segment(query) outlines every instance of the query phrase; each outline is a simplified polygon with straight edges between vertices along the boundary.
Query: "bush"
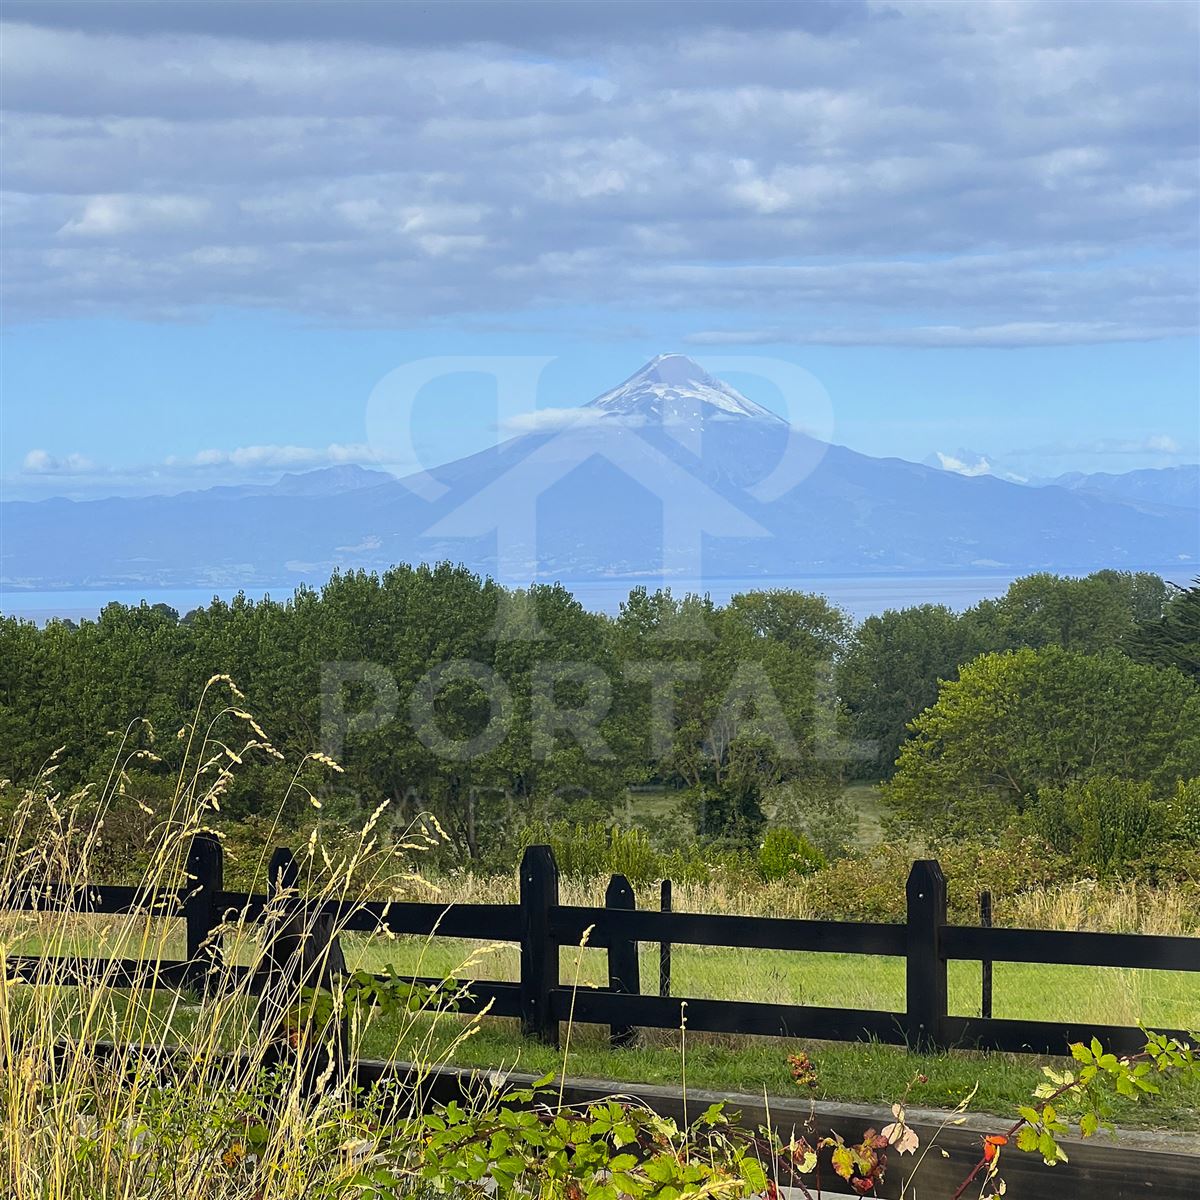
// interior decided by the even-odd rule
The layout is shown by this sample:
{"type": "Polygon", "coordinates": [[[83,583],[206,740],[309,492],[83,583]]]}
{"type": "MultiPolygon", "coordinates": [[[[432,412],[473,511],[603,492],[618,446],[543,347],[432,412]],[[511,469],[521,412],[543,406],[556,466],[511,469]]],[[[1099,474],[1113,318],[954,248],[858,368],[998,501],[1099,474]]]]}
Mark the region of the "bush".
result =
{"type": "Polygon", "coordinates": [[[691,841],[665,852],[656,847],[648,833],[641,828],[623,829],[600,822],[574,824],[561,822],[535,822],[523,828],[518,856],[528,844],[549,844],[552,849],[561,874],[566,877],[588,879],[623,873],[632,885],[639,886],[668,878],[676,882],[696,884],[708,882],[722,872],[744,880],[757,874],[757,861],[753,854],[739,846],[691,841]]]}
{"type": "Polygon", "coordinates": [[[1041,788],[1030,815],[1034,830],[1082,869],[1101,876],[1126,872],[1134,861],[1149,855],[1168,832],[1168,806],[1151,798],[1151,784],[1108,776],[1098,776],[1057,788],[1041,788]]]}
{"type": "MultiPolygon", "coordinates": [[[[1061,882],[1068,865],[1064,858],[1039,839],[1024,836],[1007,839],[1000,845],[979,842],[959,841],[939,846],[935,852],[948,881],[950,921],[971,924],[978,923],[978,892],[989,890],[997,900],[1061,882]]],[[[906,915],[905,885],[913,862],[910,849],[884,844],[862,854],[843,859],[804,879],[803,887],[814,914],[825,919],[904,922],[906,915]]]]}
{"type": "Polygon", "coordinates": [[[843,796],[840,786],[830,786],[824,781],[797,780],[780,784],[769,793],[767,806],[773,825],[787,826],[803,836],[826,860],[833,860],[849,854],[859,822],[858,815],[843,796]]]}
{"type": "Polygon", "coordinates": [[[1200,776],[1192,779],[1179,781],[1174,796],[1166,803],[1164,816],[1168,838],[1182,846],[1195,850],[1200,850],[1200,776]]]}
{"type": "Polygon", "coordinates": [[[806,837],[787,827],[777,827],[768,831],[758,854],[758,873],[764,881],[769,882],[795,878],[809,874],[827,865],[825,857],[806,837]]]}
{"type": "Polygon", "coordinates": [[[524,829],[520,848],[535,844],[547,844],[551,846],[561,874],[568,877],[587,878],[622,873],[635,886],[661,878],[661,858],[644,831],[639,829],[622,830],[615,826],[610,828],[603,822],[569,824],[566,820],[548,824],[536,821],[524,829]]]}

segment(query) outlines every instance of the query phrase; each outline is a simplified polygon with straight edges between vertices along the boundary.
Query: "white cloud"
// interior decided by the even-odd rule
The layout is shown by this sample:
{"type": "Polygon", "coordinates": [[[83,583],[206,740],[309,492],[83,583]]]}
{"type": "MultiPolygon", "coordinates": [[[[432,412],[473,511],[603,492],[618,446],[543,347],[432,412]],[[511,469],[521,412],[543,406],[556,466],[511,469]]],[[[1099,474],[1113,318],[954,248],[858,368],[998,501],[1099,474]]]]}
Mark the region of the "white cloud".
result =
{"type": "Polygon", "coordinates": [[[265,308],[378,324],[487,313],[508,316],[574,308],[737,311],[746,327],[696,334],[709,344],[776,340],[843,345],[1056,345],[1171,337],[1196,325],[1196,11],[1189,5],[931,4],[902,1],[885,5],[708,5],[683,17],[682,6],[644,3],[613,20],[607,6],[438,6],[399,18],[380,5],[218,6],[7,6],[26,23],[6,26],[5,269],[9,318],[88,313],[185,314],[214,305],[265,308]]]}
{"type": "Polygon", "coordinates": [[[22,472],[33,475],[82,475],[94,471],[94,464],[85,456],[78,453],[71,453],[60,457],[52,455],[43,449],[32,449],[23,457],[22,472]]]}
{"type": "Polygon", "coordinates": [[[512,415],[501,422],[499,428],[502,433],[512,436],[530,433],[555,433],[570,429],[578,430],[602,424],[607,427],[618,425],[635,426],[644,423],[631,416],[625,417],[589,408],[545,408],[512,415]]]}
{"type": "Polygon", "coordinates": [[[1192,336],[1197,332],[1197,325],[1125,325],[1109,322],[1067,322],[1016,322],[998,325],[968,327],[951,325],[933,326],[883,326],[876,328],[851,328],[802,331],[787,331],[780,328],[703,331],[687,335],[684,340],[695,345],[737,345],[796,344],[842,346],[904,346],[930,348],[976,347],[1012,348],[1034,346],[1058,346],[1151,341],[1166,338],[1192,336]]]}
{"type": "Polygon", "coordinates": [[[237,447],[229,450],[207,449],[188,456],[169,456],[162,465],[179,470],[221,468],[232,468],[245,471],[305,468],[313,469],[325,466],[349,463],[369,464],[379,462],[377,453],[365,444],[332,443],[323,448],[318,448],[284,444],[271,444],[237,447]]]}
{"type": "Polygon", "coordinates": [[[120,236],[203,229],[211,213],[211,203],[202,199],[180,195],[96,195],[87,199],[80,214],[66,222],[59,232],[67,236],[109,238],[120,236]]]}
{"type": "Polygon", "coordinates": [[[415,463],[387,463],[368,445],[352,443],[332,443],[322,448],[293,445],[255,445],[226,449],[210,448],[188,455],[174,455],[153,463],[103,464],[77,453],[54,455],[43,449],[31,449],[24,457],[20,474],[3,481],[6,499],[20,490],[43,495],[46,489],[75,496],[115,494],[165,493],[224,484],[272,483],[287,471],[302,472],[353,463],[402,475],[416,469],[415,463]]]}

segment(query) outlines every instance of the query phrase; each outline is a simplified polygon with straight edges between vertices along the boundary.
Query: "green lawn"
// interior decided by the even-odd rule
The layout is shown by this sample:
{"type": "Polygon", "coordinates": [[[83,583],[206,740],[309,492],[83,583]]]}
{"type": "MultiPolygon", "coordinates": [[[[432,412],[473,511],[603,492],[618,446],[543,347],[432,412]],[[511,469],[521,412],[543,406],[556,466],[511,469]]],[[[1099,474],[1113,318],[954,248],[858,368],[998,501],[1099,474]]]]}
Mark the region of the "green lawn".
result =
{"type": "MultiPolygon", "coordinates": [[[[903,958],[689,946],[679,945],[673,950],[672,993],[679,996],[901,1011],[905,1008],[903,958]]],[[[1200,1028],[1200,992],[1191,973],[1113,968],[999,963],[994,965],[993,1012],[995,1017],[1058,1021],[1088,1019],[1107,1024],[1145,1024],[1162,1028],[1200,1028]]],[[[344,936],[347,957],[377,970],[390,962],[402,973],[458,978],[518,979],[519,955],[516,945],[461,942],[455,939],[403,937],[392,940],[344,936]]],[[[607,985],[607,958],[604,950],[563,947],[560,956],[560,979],[568,986],[577,978],[582,986],[607,985]]],[[[980,999],[980,966],[970,962],[951,962],[949,972],[950,1012],[954,1015],[978,1015],[980,999]]],[[[643,944],[640,958],[643,991],[658,991],[658,945],[643,944]]]]}
{"type": "MultiPolygon", "coordinates": [[[[805,1042],[688,1032],[685,1050],[687,1078],[691,1086],[762,1094],[795,1094],[785,1059],[803,1048],[817,1063],[820,1098],[891,1104],[918,1073],[929,1079],[911,1090],[912,1104],[952,1108],[978,1084],[973,1109],[1006,1115],[1041,1083],[1044,1060],[1033,1056],[954,1051],[943,1055],[919,1055],[885,1045],[805,1042]]],[[[902,959],[676,946],[673,964],[673,991],[675,995],[900,1010],[905,1007],[902,959]]],[[[994,1015],[1044,1020],[1093,1019],[1101,1023],[1200,1028],[1200,995],[1188,973],[998,963],[995,968],[994,1015]]],[[[516,980],[516,947],[411,938],[344,939],[349,959],[377,969],[388,963],[405,973],[445,977],[516,980]]],[[[678,1031],[645,1031],[634,1048],[610,1050],[605,1027],[580,1026],[572,1030],[566,1069],[571,1073],[634,1082],[678,1083],[685,1068],[678,1031]]],[[[563,1068],[562,1053],[521,1039],[512,1020],[488,1019],[447,1057],[464,1065],[519,1067],[538,1072],[563,1068]]],[[[1146,1105],[1122,1105],[1121,1120],[1134,1125],[1200,1129],[1200,1086],[1177,1090],[1146,1105]]],[[[568,987],[578,977],[582,987],[607,981],[604,951],[563,949],[559,976],[568,987]]],[[[971,963],[951,963],[950,1007],[953,1014],[971,1015],[979,1011],[979,966],[971,963]]],[[[461,1030],[466,1019],[450,1017],[429,1033],[428,1051],[439,1056],[461,1030]]],[[[645,947],[640,958],[644,989],[658,985],[658,947],[645,947]]],[[[369,1036],[367,1051],[384,1057],[393,1053],[386,1028],[376,1027],[369,1036]]]]}
{"type": "MultiPolygon", "coordinates": [[[[978,1084],[972,1108],[1005,1116],[1041,1082],[1043,1061],[1031,1056],[957,1052],[931,1057],[884,1045],[805,1042],[688,1032],[686,1044],[686,1077],[690,1086],[759,1094],[794,1094],[786,1062],[787,1055],[803,1048],[817,1063],[820,1098],[878,1103],[886,1110],[919,1072],[929,1079],[911,1090],[913,1105],[952,1108],[978,1084]]],[[[894,958],[684,946],[674,947],[673,995],[899,1011],[904,1009],[904,962],[894,958]]],[[[1200,991],[1188,973],[1065,966],[999,963],[995,966],[994,1013],[998,1017],[1200,1029],[1200,991]]],[[[523,1068],[540,1073],[564,1068],[561,1053],[521,1039],[512,1020],[486,1018],[455,1046],[469,1020],[452,1014],[435,1022],[421,1018],[398,1045],[400,1024],[376,1019],[367,1031],[364,1050],[370,1057],[439,1059],[468,1065],[523,1068]]],[[[391,964],[399,973],[457,979],[517,980],[519,959],[517,946],[437,938],[342,935],[348,961],[377,971],[391,964]]],[[[605,1027],[579,1026],[572,1030],[566,1069],[571,1073],[634,1082],[679,1083],[685,1066],[678,1031],[645,1031],[633,1048],[610,1051],[605,1027]]],[[[1120,1111],[1122,1122],[1159,1128],[1200,1129],[1200,1086],[1176,1090],[1136,1108],[1125,1103],[1120,1111]]],[[[596,986],[607,982],[606,954],[598,949],[563,948],[559,973],[564,985],[596,986]]],[[[971,1016],[978,1012],[980,968],[975,962],[950,964],[950,1013],[971,1016]]],[[[640,957],[643,990],[657,991],[658,947],[646,944],[640,957]]],[[[72,945],[56,938],[56,950],[86,955],[107,952],[83,929],[72,945]]],[[[176,922],[160,952],[171,958],[183,955],[181,929],[176,922]]],[[[180,1012],[169,1036],[182,1035],[189,1014],[180,1012]]],[[[19,949],[36,953],[37,939],[30,936],[19,949]]]]}

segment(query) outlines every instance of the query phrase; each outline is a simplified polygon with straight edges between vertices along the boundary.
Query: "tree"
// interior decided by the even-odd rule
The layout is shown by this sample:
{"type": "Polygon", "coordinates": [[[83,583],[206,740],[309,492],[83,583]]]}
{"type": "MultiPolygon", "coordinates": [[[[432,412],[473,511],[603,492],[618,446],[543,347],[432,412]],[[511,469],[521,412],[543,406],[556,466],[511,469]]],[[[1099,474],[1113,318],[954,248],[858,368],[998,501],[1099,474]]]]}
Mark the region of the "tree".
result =
{"type": "Polygon", "coordinates": [[[961,669],[958,680],[942,683],[937,702],[913,722],[914,736],[902,746],[895,776],[884,788],[884,797],[900,824],[914,830],[998,830],[1035,800],[1041,787],[1059,787],[1102,775],[1149,783],[1152,796],[1167,796],[1178,780],[1200,774],[1200,687],[1175,669],[1136,664],[1121,654],[1085,655],[1054,647],[984,655],[961,669]]]}
{"type": "Polygon", "coordinates": [[[971,628],[946,606],[929,604],[870,616],[855,630],[837,670],[837,691],[849,715],[851,736],[856,746],[856,774],[877,779],[890,773],[911,721],[937,700],[939,682],[956,678],[959,665],[976,654],[971,628]]]}
{"type": "Polygon", "coordinates": [[[1169,600],[1160,615],[1143,623],[1136,632],[1131,649],[1132,655],[1140,661],[1174,667],[1200,681],[1200,577],[1196,577],[1190,587],[1178,590],[1169,600]]]}
{"type": "Polygon", "coordinates": [[[964,615],[981,650],[1037,649],[1051,644],[1089,654],[1125,646],[1135,634],[1138,620],[1161,612],[1170,590],[1157,575],[1106,570],[1079,578],[1040,573],[1015,580],[1001,598],[984,601],[964,615]]]}

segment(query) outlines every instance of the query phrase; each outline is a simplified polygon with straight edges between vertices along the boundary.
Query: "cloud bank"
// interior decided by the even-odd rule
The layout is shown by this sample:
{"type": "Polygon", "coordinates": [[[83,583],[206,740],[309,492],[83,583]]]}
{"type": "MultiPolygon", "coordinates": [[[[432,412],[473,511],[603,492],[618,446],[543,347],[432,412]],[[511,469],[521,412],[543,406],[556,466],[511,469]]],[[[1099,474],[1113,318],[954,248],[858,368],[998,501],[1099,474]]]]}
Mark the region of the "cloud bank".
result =
{"type": "Polygon", "coordinates": [[[188,317],[220,305],[293,312],[324,321],[388,324],[567,311],[721,313],[694,326],[694,343],[964,346],[1080,344],[1176,337],[1195,329],[1197,285],[1197,9],[1183,4],[903,3],[620,5],[413,5],[7,4],[6,17],[4,268],[8,320],[120,312],[154,319],[188,317]]]}

